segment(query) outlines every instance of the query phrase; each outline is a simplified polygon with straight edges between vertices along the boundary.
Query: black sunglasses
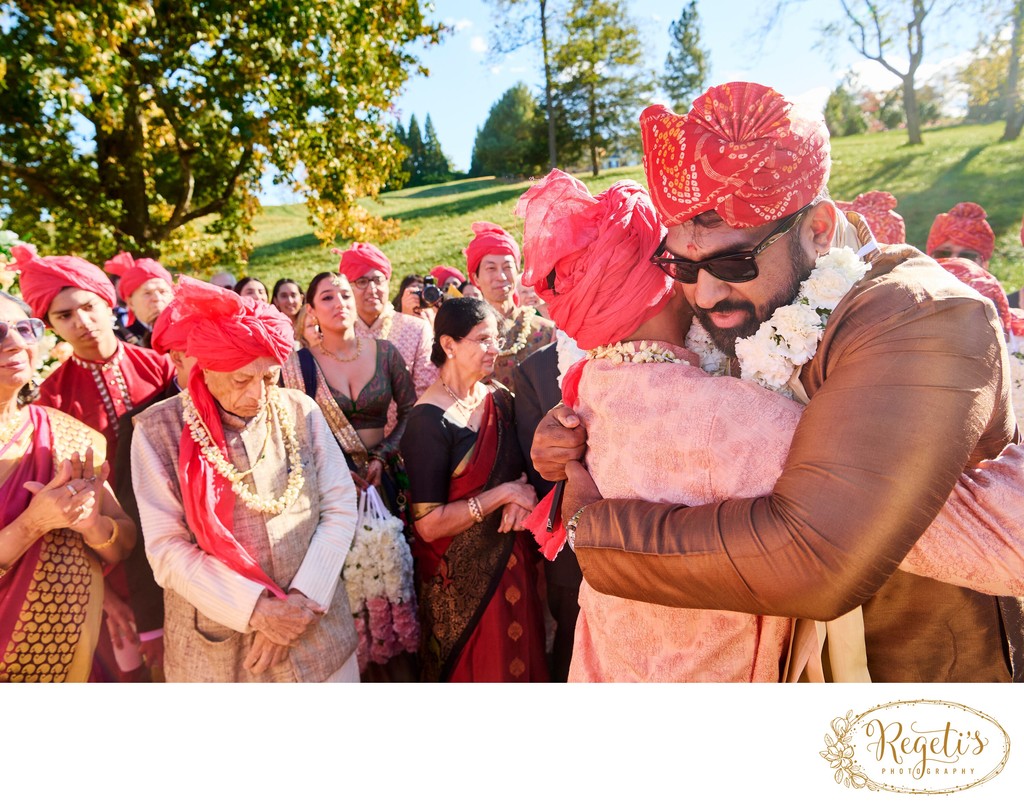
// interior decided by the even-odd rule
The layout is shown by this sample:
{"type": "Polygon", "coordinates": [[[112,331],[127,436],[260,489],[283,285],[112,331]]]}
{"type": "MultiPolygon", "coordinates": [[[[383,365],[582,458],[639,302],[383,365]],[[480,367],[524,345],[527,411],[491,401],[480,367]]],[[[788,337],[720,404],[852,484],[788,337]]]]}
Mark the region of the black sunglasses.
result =
{"type": "Polygon", "coordinates": [[[10,324],[6,322],[0,321],[0,342],[5,341],[12,329],[17,332],[22,341],[28,344],[34,344],[42,337],[45,330],[45,326],[42,320],[35,318],[29,318],[10,324]]]}
{"type": "Polygon", "coordinates": [[[729,283],[741,283],[753,280],[760,274],[755,258],[794,228],[802,216],[811,206],[810,204],[779,221],[778,225],[757,245],[751,249],[704,259],[700,261],[692,261],[671,255],[665,257],[667,236],[661,243],[649,261],[668,275],[681,283],[692,284],[697,282],[699,272],[703,269],[719,280],[729,283]]]}
{"type": "Polygon", "coordinates": [[[980,264],[981,255],[979,252],[968,249],[960,249],[940,248],[932,251],[931,256],[936,259],[956,257],[965,259],[980,264]]]}

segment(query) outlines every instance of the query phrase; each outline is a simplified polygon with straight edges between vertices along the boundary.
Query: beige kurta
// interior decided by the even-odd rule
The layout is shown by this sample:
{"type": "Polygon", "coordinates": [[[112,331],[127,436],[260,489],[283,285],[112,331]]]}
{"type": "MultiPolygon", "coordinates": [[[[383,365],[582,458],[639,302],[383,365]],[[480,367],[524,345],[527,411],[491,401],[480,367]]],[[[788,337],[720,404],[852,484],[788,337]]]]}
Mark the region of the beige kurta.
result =
{"type": "MultiPolygon", "coordinates": [[[[285,662],[255,677],[242,666],[255,638],[248,621],[264,587],[240,575],[200,548],[185,520],[178,477],[179,442],[183,426],[180,395],[152,407],[136,418],[132,450],[132,470],[147,552],[157,582],[165,589],[165,670],[168,681],[287,681],[310,682],[350,679],[357,639],[345,589],[340,573],[354,534],[356,515],[355,490],[342,455],[314,401],[299,392],[281,388],[280,393],[295,422],[302,456],[304,484],[297,501],[281,514],[270,518],[247,508],[239,498],[234,509],[234,536],[283,590],[295,588],[329,610],[296,644],[285,662]]],[[[263,449],[268,421],[261,416],[247,422],[221,411],[229,459],[239,469],[247,469],[263,449]]],[[[250,478],[258,495],[268,499],[278,497],[287,485],[287,455],[279,428],[275,425],[265,455],[250,478]]]]}

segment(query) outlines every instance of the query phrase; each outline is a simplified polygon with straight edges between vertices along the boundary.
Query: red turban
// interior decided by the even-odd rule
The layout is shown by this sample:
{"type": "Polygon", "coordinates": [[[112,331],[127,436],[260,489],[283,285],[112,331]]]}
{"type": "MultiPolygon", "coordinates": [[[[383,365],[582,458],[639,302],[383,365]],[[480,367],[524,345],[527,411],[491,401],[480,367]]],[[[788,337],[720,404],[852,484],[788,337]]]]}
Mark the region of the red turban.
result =
{"type": "Polygon", "coordinates": [[[666,304],[673,281],[649,262],[661,240],[662,229],[652,203],[640,184],[622,180],[594,198],[584,184],[557,168],[521,196],[514,213],[524,218],[525,284],[531,286],[548,305],[550,316],[565,333],[574,338],[583,350],[624,340],[666,304]]]}
{"type": "Polygon", "coordinates": [[[53,300],[62,289],[72,287],[95,293],[112,308],[116,305],[116,292],[111,282],[97,266],[81,258],[73,256],[56,256],[42,257],[37,255],[34,246],[27,244],[16,244],[10,249],[20,272],[20,287],[23,298],[31,309],[34,316],[47,322],[47,314],[53,300]]]}
{"type": "Polygon", "coordinates": [[[392,267],[388,259],[381,250],[371,244],[355,242],[346,250],[342,251],[335,250],[335,254],[340,254],[339,273],[347,278],[351,282],[375,270],[380,271],[389,281],[392,274],[392,267]]]}
{"type": "MultiPolygon", "coordinates": [[[[215,401],[206,384],[202,369],[230,373],[260,358],[270,358],[282,364],[293,350],[294,334],[290,320],[271,305],[188,277],[181,277],[172,304],[177,316],[190,321],[187,340],[187,353],[198,360],[189,375],[188,389],[196,409],[214,443],[227,458],[227,449],[220,415],[215,401]]],[[[198,545],[240,574],[263,585],[281,599],[286,595],[233,536],[233,513],[235,498],[231,483],[218,473],[205,456],[186,425],[182,432],[179,447],[179,479],[187,523],[196,535],[198,545]]]]}
{"type": "Polygon", "coordinates": [[[1017,308],[1010,308],[1010,333],[1019,337],[1024,337],[1024,310],[1017,308]]]}
{"type": "Polygon", "coordinates": [[[826,187],[831,164],[828,130],[821,115],[804,113],[774,90],[758,84],[737,82],[713,87],[697,99],[687,115],[677,115],[662,105],[645,108],[640,118],[646,176],[653,202],[665,226],[677,225],[712,209],[732,228],[754,227],[781,219],[807,205],[826,187]]]}
{"type": "Polygon", "coordinates": [[[439,265],[432,268],[428,275],[433,277],[439,287],[443,287],[451,278],[457,280],[460,285],[465,282],[465,278],[460,271],[452,267],[443,265],[439,265]]]}
{"type": "Polygon", "coordinates": [[[518,269],[521,260],[519,247],[514,238],[507,232],[496,224],[481,221],[472,223],[474,237],[464,251],[467,261],[467,273],[470,281],[475,283],[475,275],[481,261],[486,255],[512,256],[518,269]]]}
{"type": "Polygon", "coordinates": [[[978,252],[983,262],[987,264],[994,250],[995,242],[994,232],[986,220],[986,212],[980,205],[970,202],[964,202],[956,205],[947,213],[940,214],[935,218],[927,239],[926,253],[932,255],[934,250],[947,243],[978,252]]]}
{"type": "Polygon", "coordinates": [[[1010,309],[1006,294],[998,280],[990,273],[975,262],[958,257],[936,259],[939,264],[963,283],[969,286],[988,298],[995,304],[1004,332],[1010,332],[1011,318],[1010,309]]]}
{"type": "Polygon", "coordinates": [[[153,325],[151,337],[151,347],[159,353],[165,354],[172,350],[183,352],[187,351],[188,337],[195,321],[195,315],[187,317],[182,315],[182,309],[180,297],[176,296],[166,308],[162,311],[153,325]]]}
{"type": "MultiPolygon", "coordinates": [[[[169,286],[173,284],[172,275],[158,262],[149,258],[134,259],[130,253],[122,252],[105,263],[104,270],[108,274],[121,277],[116,288],[121,298],[126,301],[141,285],[156,278],[165,281],[169,286]]],[[[129,311],[128,325],[134,322],[135,318],[134,312],[129,311]]]]}
{"type": "Polygon", "coordinates": [[[893,195],[887,192],[875,190],[860,194],[851,202],[836,201],[836,206],[844,211],[855,211],[863,216],[876,239],[883,244],[901,244],[906,242],[906,231],[903,217],[894,211],[898,201],[893,195]]]}

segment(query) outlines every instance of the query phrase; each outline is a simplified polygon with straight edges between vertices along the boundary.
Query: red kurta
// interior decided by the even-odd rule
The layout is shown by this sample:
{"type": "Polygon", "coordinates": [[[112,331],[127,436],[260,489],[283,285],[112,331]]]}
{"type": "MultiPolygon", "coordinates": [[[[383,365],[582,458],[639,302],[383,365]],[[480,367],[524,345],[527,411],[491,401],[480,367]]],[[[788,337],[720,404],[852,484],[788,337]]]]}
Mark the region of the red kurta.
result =
{"type": "MultiPolygon", "coordinates": [[[[154,351],[118,341],[117,353],[107,362],[92,362],[74,355],[51,374],[41,385],[38,404],[53,407],[75,418],[103,434],[107,441],[107,458],[114,459],[117,453],[118,420],[124,413],[146,402],[165,388],[175,374],[175,369],[169,358],[154,351]]],[[[119,470],[111,469],[111,477],[115,478],[119,470]]]]}

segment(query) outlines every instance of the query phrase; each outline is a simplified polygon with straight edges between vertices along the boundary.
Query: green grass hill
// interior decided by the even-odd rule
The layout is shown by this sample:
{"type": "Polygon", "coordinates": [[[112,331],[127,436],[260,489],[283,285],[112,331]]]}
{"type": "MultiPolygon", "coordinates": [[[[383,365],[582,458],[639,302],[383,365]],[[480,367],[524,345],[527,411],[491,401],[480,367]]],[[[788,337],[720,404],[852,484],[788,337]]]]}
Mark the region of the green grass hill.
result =
{"type": "MultiPolygon", "coordinates": [[[[893,131],[834,139],[830,191],[834,198],[848,200],[862,192],[879,188],[897,196],[897,210],[906,221],[909,242],[923,248],[934,216],[965,200],[981,203],[998,238],[990,268],[1009,291],[1024,285],[1024,252],[1020,240],[1021,219],[1024,214],[1024,139],[1009,144],[999,143],[1002,124],[942,127],[926,131],[922,146],[907,146],[905,132],[893,131]]],[[[515,202],[531,183],[482,178],[383,193],[378,200],[365,203],[375,213],[401,222],[401,237],[381,246],[394,265],[393,290],[400,278],[409,273],[424,274],[439,263],[464,268],[462,250],[471,238],[471,222],[490,220],[521,236],[521,222],[513,216],[515,202]]],[[[271,285],[278,277],[292,277],[304,285],[315,273],[337,267],[337,258],[314,237],[303,205],[267,207],[256,220],[256,240],[248,271],[271,285]]],[[[644,182],[642,166],[608,170],[598,178],[579,175],[594,194],[623,178],[644,182]]]]}

